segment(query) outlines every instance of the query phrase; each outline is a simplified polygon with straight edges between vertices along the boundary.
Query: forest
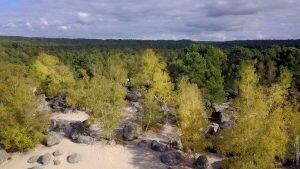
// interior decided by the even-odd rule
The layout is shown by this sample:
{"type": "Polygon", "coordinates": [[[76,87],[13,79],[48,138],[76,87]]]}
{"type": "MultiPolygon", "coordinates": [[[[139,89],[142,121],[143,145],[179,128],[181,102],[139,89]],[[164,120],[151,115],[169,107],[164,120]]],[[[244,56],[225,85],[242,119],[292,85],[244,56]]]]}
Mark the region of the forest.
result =
{"type": "Polygon", "coordinates": [[[174,41],[102,40],[74,39],[52,39],[9,37],[0,37],[0,147],[9,152],[21,152],[30,150],[47,138],[47,127],[50,123],[51,112],[39,109],[39,98],[43,95],[48,99],[65,97],[67,107],[72,109],[87,110],[90,116],[89,123],[95,123],[101,125],[103,129],[101,136],[108,140],[117,139],[115,131],[123,117],[120,113],[127,103],[128,93],[139,93],[139,101],[142,107],[138,112],[138,122],[136,126],[144,132],[157,124],[163,124],[167,118],[174,122],[182,134],[180,138],[184,146],[191,154],[207,151],[213,151],[223,156],[222,169],[264,169],[279,168],[299,162],[299,145],[295,144],[299,139],[300,129],[300,40],[271,41],[240,41],[218,42],[197,42],[186,40],[174,41]],[[208,131],[216,115],[215,107],[227,102],[231,103],[231,114],[226,114],[227,122],[217,122],[221,128],[215,132],[208,131]],[[171,108],[176,113],[168,113],[171,108]]]}

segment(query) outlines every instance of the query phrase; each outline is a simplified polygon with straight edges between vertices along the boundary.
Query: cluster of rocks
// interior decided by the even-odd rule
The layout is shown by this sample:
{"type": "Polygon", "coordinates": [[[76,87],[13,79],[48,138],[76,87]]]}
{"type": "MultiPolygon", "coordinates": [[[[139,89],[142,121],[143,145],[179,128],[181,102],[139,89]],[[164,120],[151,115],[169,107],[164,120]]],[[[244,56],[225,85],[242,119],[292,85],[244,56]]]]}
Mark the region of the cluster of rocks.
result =
{"type": "MultiPolygon", "coordinates": [[[[31,168],[32,169],[41,169],[43,165],[44,166],[51,164],[51,161],[53,165],[56,166],[61,164],[61,159],[60,161],[59,156],[63,155],[63,152],[59,150],[52,152],[52,156],[50,153],[47,153],[43,155],[35,155],[30,157],[27,161],[27,162],[31,164],[36,163],[40,164],[41,165],[36,165],[31,168]]],[[[66,161],[71,164],[80,162],[81,160],[81,155],[77,153],[75,153],[67,156],[66,161]]]]}
{"type": "Polygon", "coordinates": [[[213,111],[210,119],[211,123],[208,129],[207,133],[212,134],[218,133],[220,130],[233,127],[234,123],[235,116],[235,112],[233,108],[231,106],[231,102],[225,102],[227,103],[219,104],[212,104],[211,106],[213,111]]]}
{"type": "Polygon", "coordinates": [[[90,144],[101,139],[101,137],[98,130],[94,130],[90,129],[90,126],[87,121],[82,121],[84,122],[78,121],[57,120],[52,120],[51,124],[48,129],[49,132],[48,137],[46,144],[48,146],[52,146],[58,144],[59,144],[62,139],[63,136],[69,138],[73,141],[77,143],[88,144],[90,144]]]}

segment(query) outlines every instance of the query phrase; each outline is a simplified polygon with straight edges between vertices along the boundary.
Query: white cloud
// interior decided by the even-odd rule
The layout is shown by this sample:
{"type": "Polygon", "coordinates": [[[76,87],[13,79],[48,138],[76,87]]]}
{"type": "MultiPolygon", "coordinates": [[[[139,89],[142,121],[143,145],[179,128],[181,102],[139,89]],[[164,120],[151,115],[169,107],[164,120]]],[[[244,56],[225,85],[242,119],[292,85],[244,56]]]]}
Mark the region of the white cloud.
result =
{"type": "Polygon", "coordinates": [[[42,29],[45,29],[49,24],[49,22],[44,18],[40,18],[40,25],[42,29]]]}
{"type": "Polygon", "coordinates": [[[2,26],[5,28],[17,28],[17,25],[13,22],[9,22],[6,24],[2,26]]]}
{"type": "Polygon", "coordinates": [[[59,25],[58,30],[62,31],[66,31],[70,28],[68,26],[62,25],[64,26],[60,26],[59,25]]]}
{"type": "Polygon", "coordinates": [[[30,22],[26,22],[25,25],[30,28],[32,28],[32,24],[30,22]]]}

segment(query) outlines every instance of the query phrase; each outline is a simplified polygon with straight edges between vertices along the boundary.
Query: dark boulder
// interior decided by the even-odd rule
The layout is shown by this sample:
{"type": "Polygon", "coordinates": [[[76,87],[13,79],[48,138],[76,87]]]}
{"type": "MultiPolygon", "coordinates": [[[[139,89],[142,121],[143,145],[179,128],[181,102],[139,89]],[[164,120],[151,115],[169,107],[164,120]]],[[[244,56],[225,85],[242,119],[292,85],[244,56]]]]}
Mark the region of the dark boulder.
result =
{"type": "Polygon", "coordinates": [[[141,96],[141,93],[136,91],[128,91],[126,96],[126,100],[133,102],[138,102],[141,96]]]}
{"type": "Polygon", "coordinates": [[[155,151],[161,152],[165,152],[165,151],[169,150],[169,147],[167,145],[157,142],[159,141],[153,140],[151,143],[151,149],[155,151]]]}
{"type": "Polygon", "coordinates": [[[194,161],[193,166],[194,169],[208,169],[209,167],[209,162],[206,156],[202,155],[200,156],[194,161]]]}
{"type": "Polygon", "coordinates": [[[39,163],[43,165],[47,165],[50,164],[51,160],[51,155],[48,153],[45,154],[39,157],[38,162],[39,163]]]}
{"type": "Polygon", "coordinates": [[[181,153],[177,152],[169,152],[162,154],[160,157],[161,162],[167,165],[172,166],[180,164],[181,160],[182,162],[182,157],[181,153]]]}

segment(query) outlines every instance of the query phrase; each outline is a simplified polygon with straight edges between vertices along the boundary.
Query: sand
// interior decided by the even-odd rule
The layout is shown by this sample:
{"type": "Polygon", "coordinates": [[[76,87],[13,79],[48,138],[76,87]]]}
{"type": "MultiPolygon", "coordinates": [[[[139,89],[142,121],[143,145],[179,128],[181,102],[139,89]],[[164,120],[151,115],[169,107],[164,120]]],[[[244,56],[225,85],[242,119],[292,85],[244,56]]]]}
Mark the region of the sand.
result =
{"type": "Polygon", "coordinates": [[[17,153],[13,154],[12,159],[8,161],[0,166],[1,169],[26,169],[34,166],[35,165],[40,165],[36,163],[32,164],[27,163],[27,161],[31,156],[36,155],[41,155],[47,153],[51,153],[57,150],[61,150],[64,154],[56,158],[52,157],[52,159],[57,159],[61,160],[61,164],[58,166],[54,166],[53,163],[42,167],[45,169],[149,169],[159,169],[168,168],[163,164],[161,163],[156,152],[154,152],[144,147],[137,147],[134,142],[130,145],[123,146],[121,145],[108,145],[104,142],[98,142],[93,145],[78,144],[74,143],[67,139],[63,139],[61,143],[52,147],[47,147],[40,145],[34,149],[26,153],[17,153]],[[69,164],[66,160],[66,156],[73,153],[78,153],[82,155],[82,159],[79,163],[75,164],[69,164]]]}

